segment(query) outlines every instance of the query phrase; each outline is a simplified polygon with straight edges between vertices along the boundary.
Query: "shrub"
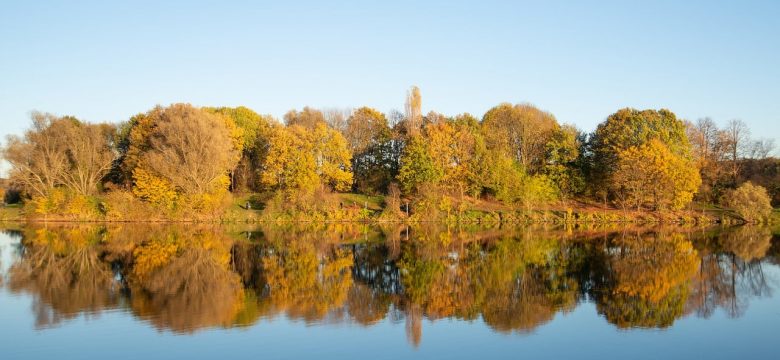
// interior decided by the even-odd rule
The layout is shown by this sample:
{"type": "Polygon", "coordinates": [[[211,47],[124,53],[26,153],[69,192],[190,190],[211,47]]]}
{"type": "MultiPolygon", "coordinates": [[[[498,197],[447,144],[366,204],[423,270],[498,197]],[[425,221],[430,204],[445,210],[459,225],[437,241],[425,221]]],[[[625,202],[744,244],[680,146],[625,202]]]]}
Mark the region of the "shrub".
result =
{"type": "Polygon", "coordinates": [[[744,220],[748,222],[760,223],[768,219],[772,211],[769,195],[764,187],[750,183],[752,182],[746,182],[736,189],[727,192],[724,198],[724,204],[732,209],[744,220]]]}

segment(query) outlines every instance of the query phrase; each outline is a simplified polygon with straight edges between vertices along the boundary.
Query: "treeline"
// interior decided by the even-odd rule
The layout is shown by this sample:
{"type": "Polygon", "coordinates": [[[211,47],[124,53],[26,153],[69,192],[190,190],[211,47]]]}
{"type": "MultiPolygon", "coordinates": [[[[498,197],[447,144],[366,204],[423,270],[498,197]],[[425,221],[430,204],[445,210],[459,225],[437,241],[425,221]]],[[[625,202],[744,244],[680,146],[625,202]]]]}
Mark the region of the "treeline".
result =
{"type": "MultiPolygon", "coordinates": [[[[333,191],[385,196],[386,213],[402,217],[402,202],[412,201],[412,212],[463,210],[470,198],[527,210],[572,198],[610,204],[625,210],[677,210],[686,208],[694,198],[708,203],[730,204],[740,198],[733,190],[749,179],[769,187],[776,202],[780,193],[777,158],[768,158],[775,144],[770,140],[751,140],[747,126],[739,121],[730,121],[724,129],[718,129],[710,118],[691,123],[679,119],[669,110],[620,109],[588,134],[529,104],[499,104],[479,119],[467,113],[448,117],[435,112],[422,113],[420,90],[414,87],[407,94],[405,112],[393,111],[387,115],[366,106],[349,111],[323,111],[307,107],[286,113],[282,122],[244,107],[196,107],[186,104],[159,106],[119,124],[89,124],[74,118],[33,112],[31,128],[21,137],[10,136],[2,149],[3,158],[11,165],[11,183],[34,213],[103,216],[120,219],[151,210],[169,217],[217,216],[232,203],[231,193],[266,194],[262,201],[284,207],[310,203],[333,191]]],[[[771,209],[765,187],[751,186],[742,190],[758,213],[741,215],[746,219],[766,217],[771,209]]]]}

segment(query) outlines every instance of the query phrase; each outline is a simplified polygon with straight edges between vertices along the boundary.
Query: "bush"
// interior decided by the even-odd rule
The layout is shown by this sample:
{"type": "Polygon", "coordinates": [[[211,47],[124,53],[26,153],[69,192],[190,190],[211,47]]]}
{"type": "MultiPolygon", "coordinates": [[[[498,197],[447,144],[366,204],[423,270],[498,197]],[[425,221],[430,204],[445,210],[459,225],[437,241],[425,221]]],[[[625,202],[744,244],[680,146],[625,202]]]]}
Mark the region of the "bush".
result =
{"type": "Polygon", "coordinates": [[[751,182],[746,182],[736,189],[727,192],[724,198],[724,205],[731,208],[744,220],[748,222],[760,223],[767,220],[771,214],[772,210],[771,204],[771,200],[765,188],[761,186],[752,184],[751,182]]]}

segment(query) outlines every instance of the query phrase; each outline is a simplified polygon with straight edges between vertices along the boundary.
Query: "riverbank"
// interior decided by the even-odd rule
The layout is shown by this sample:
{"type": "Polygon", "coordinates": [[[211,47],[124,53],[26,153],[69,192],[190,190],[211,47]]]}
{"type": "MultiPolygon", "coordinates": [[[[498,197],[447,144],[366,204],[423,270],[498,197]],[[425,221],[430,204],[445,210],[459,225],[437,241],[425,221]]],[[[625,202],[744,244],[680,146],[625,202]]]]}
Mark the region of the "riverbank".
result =
{"type": "MultiPolygon", "coordinates": [[[[522,209],[505,205],[498,202],[475,199],[457,199],[446,197],[435,199],[391,199],[381,196],[371,196],[349,193],[337,193],[314,199],[287,199],[278,196],[259,194],[246,194],[233,197],[222,211],[190,216],[186,214],[171,216],[172,213],[149,207],[146,212],[137,206],[125,215],[98,211],[108,207],[99,199],[95,201],[96,210],[83,214],[40,214],[33,208],[16,204],[0,208],[0,221],[41,222],[117,222],[162,223],[186,222],[197,223],[326,222],[405,223],[418,223],[431,222],[473,224],[517,224],[550,223],[554,224],[587,223],[681,224],[686,225],[735,224],[742,222],[732,211],[707,204],[695,204],[685,210],[673,211],[641,211],[617,208],[580,200],[554,203],[538,208],[522,209]]],[[[780,210],[774,210],[771,222],[780,225],[780,210]]]]}

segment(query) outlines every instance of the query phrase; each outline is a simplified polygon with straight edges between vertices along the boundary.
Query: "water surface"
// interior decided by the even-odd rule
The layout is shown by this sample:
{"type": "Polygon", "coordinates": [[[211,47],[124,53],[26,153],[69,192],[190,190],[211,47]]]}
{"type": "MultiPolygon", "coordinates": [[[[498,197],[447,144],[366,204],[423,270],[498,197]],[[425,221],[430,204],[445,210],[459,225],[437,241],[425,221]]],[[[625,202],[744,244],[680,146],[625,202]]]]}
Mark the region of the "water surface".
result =
{"type": "Polygon", "coordinates": [[[131,225],[95,226],[21,226],[0,233],[0,356],[4,359],[76,359],[106,357],[116,359],[249,357],[338,359],[364,357],[382,359],[417,358],[700,358],[773,357],[776,353],[775,338],[780,326],[780,299],[776,295],[780,280],[780,243],[767,228],[747,227],[708,229],[650,228],[569,229],[557,228],[507,228],[495,229],[348,225],[233,227],[131,225]]]}

